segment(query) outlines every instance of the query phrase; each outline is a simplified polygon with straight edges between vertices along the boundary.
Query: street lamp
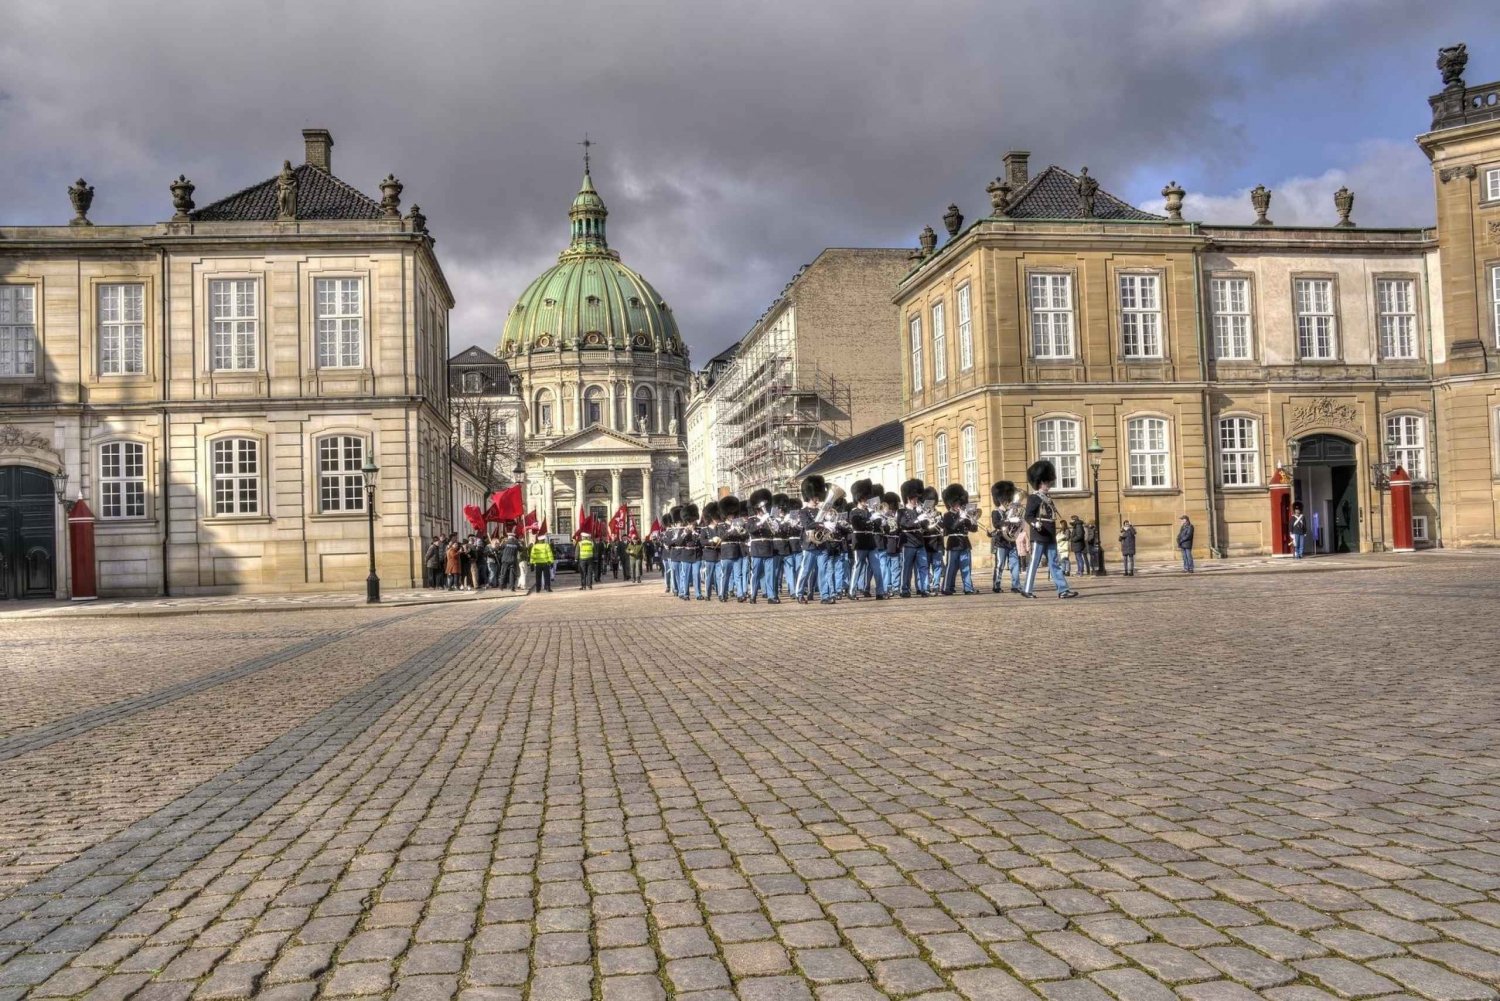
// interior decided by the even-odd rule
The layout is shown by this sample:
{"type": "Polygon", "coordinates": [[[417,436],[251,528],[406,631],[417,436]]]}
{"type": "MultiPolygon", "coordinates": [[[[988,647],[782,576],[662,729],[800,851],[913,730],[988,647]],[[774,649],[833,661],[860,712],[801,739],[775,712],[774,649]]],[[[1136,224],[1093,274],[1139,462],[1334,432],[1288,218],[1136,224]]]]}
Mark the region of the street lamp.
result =
{"type": "Polygon", "coordinates": [[[361,470],[366,497],[369,547],[369,572],[367,578],[367,603],[373,604],[381,602],[380,591],[380,583],[376,570],[374,512],[374,501],[379,467],[375,464],[372,456],[367,456],[361,470]]]}
{"type": "Polygon", "coordinates": [[[1106,575],[1103,552],[1104,552],[1100,506],[1099,479],[1105,450],[1095,432],[1087,448],[1093,479],[1094,521],[1096,538],[1098,546],[1093,568],[1096,576],[1106,575]]]}
{"type": "Polygon", "coordinates": [[[57,499],[59,503],[67,514],[71,514],[73,508],[76,504],[77,500],[69,501],[66,497],[66,491],[69,478],[69,474],[64,470],[60,470],[52,476],[57,499]]]}

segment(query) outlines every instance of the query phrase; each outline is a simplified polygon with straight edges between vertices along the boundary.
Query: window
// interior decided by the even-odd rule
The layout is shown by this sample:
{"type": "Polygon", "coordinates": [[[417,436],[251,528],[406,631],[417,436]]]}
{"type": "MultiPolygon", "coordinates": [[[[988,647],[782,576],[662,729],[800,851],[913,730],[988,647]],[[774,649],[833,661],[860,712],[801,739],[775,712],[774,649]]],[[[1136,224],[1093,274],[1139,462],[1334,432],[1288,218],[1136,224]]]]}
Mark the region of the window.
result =
{"type": "Polygon", "coordinates": [[[1259,459],[1257,425],[1255,419],[1244,417],[1230,417],[1219,420],[1219,440],[1221,483],[1225,486],[1254,486],[1259,484],[1259,459]]]}
{"type": "Polygon", "coordinates": [[[536,393],[534,408],[534,423],[538,433],[547,433],[551,431],[553,424],[553,400],[551,390],[543,389],[536,393]]]}
{"type": "Polygon", "coordinates": [[[259,441],[248,438],[229,438],[212,441],[213,515],[254,515],[260,513],[259,494],[259,441]]]}
{"type": "Polygon", "coordinates": [[[252,279],[210,281],[210,365],[214,371],[252,370],[257,367],[258,333],[258,283],[252,279]]]}
{"type": "Polygon", "coordinates": [[[1417,355],[1416,332],[1416,312],[1413,280],[1408,279],[1381,279],[1376,282],[1377,311],[1381,358],[1386,359],[1415,359],[1417,355]]]}
{"type": "Polygon", "coordinates": [[[1163,357],[1161,330],[1160,281],[1159,275],[1121,274],[1119,278],[1119,291],[1123,356],[1128,359],[1154,359],[1163,357]]]}
{"type": "Polygon", "coordinates": [[[98,329],[99,371],[105,375],[143,374],[145,370],[144,299],[144,286],[140,284],[114,284],[100,286],[98,290],[98,329]]]}
{"type": "Polygon", "coordinates": [[[1129,479],[1131,488],[1164,488],[1170,486],[1169,466],[1167,440],[1167,420],[1160,418],[1136,418],[1127,422],[1127,443],[1129,451],[1129,479]]]}
{"type": "Polygon", "coordinates": [[[1426,464],[1425,422],[1422,417],[1414,415],[1388,416],[1385,421],[1385,436],[1389,453],[1388,460],[1403,468],[1414,482],[1427,479],[1426,464]]]}
{"type": "Polygon", "coordinates": [[[1485,187],[1485,200],[1490,201],[1500,199],[1500,168],[1493,168],[1485,171],[1484,177],[1485,187]]]}
{"type": "Polygon", "coordinates": [[[0,285],[0,376],[31,376],[36,374],[36,333],[34,309],[34,287],[27,285],[0,285]]]}
{"type": "Polygon", "coordinates": [[[935,464],[934,483],[940,491],[950,482],[949,469],[949,448],[947,435],[940,433],[935,437],[935,464]]]}
{"type": "Polygon", "coordinates": [[[675,424],[680,430],[683,426],[683,395],[679,389],[673,393],[673,409],[675,424]]]}
{"type": "Polygon", "coordinates": [[[968,425],[961,430],[961,442],[964,486],[971,496],[976,496],[979,492],[979,482],[977,456],[976,432],[973,425],[968,425]]]}
{"type": "Polygon", "coordinates": [[[924,478],[926,474],[925,469],[925,442],[917,440],[913,442],[912,453],[913,470],[910,475],[911,478],[924,478]]]}
{"type": "Polygon", "coordinates": [[[587,427],[603,423],[604,394],[602,389],[596,386],[587,388],[584,397],[584,426],[587,427]]]}
{"type": "Polygon", "coordinates": [[[1038,458],[1051,461],[1056,468],[1058,476],[1056,488],[1065,491],[1082,489],[1080,449],[1081,431],[1079,421],[1065,418],[1051,418],[1036,422],[1038,458]]]}
{"type": "Polygon", "coordinates": [[[1068,359],[1073,357],[1073,313],[1070,274],[1031,274],[1029,286],[1033,347],[1033,353],[1036,358],[1068,359]]]}
{"type": "Polygon", "coordinates": [[[932,363],[934,383],[946,381],[946,334],[945,307],[941,301],[932,305],[933,358],[932,363]]]}
{"type": "Polygon", "coordinates": [[[634,418],[633,422],[636,428],[641,427],[643,420],[646,431],[654,433],[656,429],[655,411],[651,390],[645,386],[636,388],[634,396],[634,418]]]}
{"type": "MultiPolygon", "coordinates": [[[[1492,300],[1492,318],[1494,325],[1494,333],[1497,347],[1500,347],[1500,266],[1495,266],[1490,269],[1492,300]]],[[[0,348],[0,374],[4,374],[3,348],[0,348]]],[[[0,345],[3,345],[4,327],[0,325],[0,345]]],[[[3,312],[0,312],[0,324],[4,324],[3,312]]]]}
{"type": "Polygon", "coordinates": [[[1305,360],[1334,360],[1337,356],[1336,322],[1333,307],[1333,283],[1331,279],[1296,279],[1294,289],[1299,356],[1305,360]]]}
{"type": "Polygon", "coordinates": [[[482,390],[482,378],[481,373],[475,372],[467,372],[462,374],[462,388],[465,393],[479,394],[482,390]]]}
{"type": "Polygon", "coordinates": [[[960,371],[967,371],[973,368],[972,314],[971,297],[971,286],[965,285],[957,290],[957,310],[960,362],[960,371]]]}
{"type": "Polygon", "coordinates": [[[1245,278],[1216,278],[1211,280],[1210,291],[1215,357],[1220,360],[1251,360],[1253,356],[1249,299],[1249,280],[1245,278]]]}
{"type": "Polygon", "coordinates": [[[360,279],[350,278],[327,279],[321,278],[315,280],[317,365],[321,368],[340,367],[360,367],[362,363],[363,321],[362,310],[362,285],[360,279]]]}
{"type": "Polygon", "coordinates": [[[146,514],[145,493],[145,445],[133,442],[112,442],[100,446],[101,518],[112,519],[144,518],[146,514]]]}
{"type": "Polygon", "coordinates": [[[365,510],[365,495],[361,470],[364,463],[365,442],[362,438],[351,435],[334,435],[317,439],[319,509],[320,513],[361,512],[365,510]]]}
{"type": "Polygon", "coordinates": [[[909,331],[911,347],[911,386],[913,392],[921,391],[923,387],[922,342],[921,318],[913,316],[909,321],[909,331]]]}
{"type": "Polygon", "coordinates": [[[1424,515],[1414,515],[1412,518],[1412,537],[1414,542],[1430,542],[1428,534],[1428,518],[1424,515]]]}

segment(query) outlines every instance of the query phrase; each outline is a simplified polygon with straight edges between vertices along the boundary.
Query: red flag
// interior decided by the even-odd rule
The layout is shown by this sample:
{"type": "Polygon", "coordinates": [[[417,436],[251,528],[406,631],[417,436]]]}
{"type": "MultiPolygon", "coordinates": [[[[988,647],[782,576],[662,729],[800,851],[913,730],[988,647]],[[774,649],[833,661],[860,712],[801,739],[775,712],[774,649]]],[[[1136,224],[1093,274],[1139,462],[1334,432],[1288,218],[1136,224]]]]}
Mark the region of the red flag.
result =
{"type": "Polygon", "coordinates": [[[625,532],[629,522],[629,515],[627,507],[622,503],[611,519],[609,524],[609,528],[611,532],[615,537],[619,537],[625,532]]]}
{"type": "Polygon", "coordinates": [[[650,534],[655,535],[660,533],[662,529],[659,519],[653,519],[650,528],[650,534]]]}
{"type": "Polygon", "coordinates": [[[526,513],[524,517],[522,525],[523,531],[528,532],[538,529],[539,523],[535,509],[526,513]]]}
{"type": "Polygon", "coordinates": [[[521,486],[517,484],[496,492],[491,496],[491,505],[496,517],[489,520],[502,521],[514,521],[522,518],[523,502],[521,486]]]}
{"type": "Polygon", "coordinates": [[[537,528],[537,535],[544,536],[548,534],[548,527],[546,518],[544,517],[537,528]]]}
{"type": "Polygon", "coordinates": [[[463,511],[466,520],[473,526],[475,530],[481,534],[485,532],[485,520],[482,513],[478,507],[474,505],[465,505],[463,511]]]}

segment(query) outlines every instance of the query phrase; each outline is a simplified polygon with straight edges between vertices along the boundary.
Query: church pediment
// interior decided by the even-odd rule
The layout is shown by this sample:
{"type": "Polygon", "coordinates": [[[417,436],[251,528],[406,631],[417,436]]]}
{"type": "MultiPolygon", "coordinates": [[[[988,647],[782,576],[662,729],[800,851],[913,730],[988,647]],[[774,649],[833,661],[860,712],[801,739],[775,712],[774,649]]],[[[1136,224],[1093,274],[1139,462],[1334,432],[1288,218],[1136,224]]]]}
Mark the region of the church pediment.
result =
{"type": "Polygon", "coordinates": [[[603,453],[636,452],[645,454],[651,451],[644,438],[630,436],[604,427],[594,426],[564,437],[537,450],[539,454],[552,454],[565,453],[572,454],[598,452],[603,453]]]}

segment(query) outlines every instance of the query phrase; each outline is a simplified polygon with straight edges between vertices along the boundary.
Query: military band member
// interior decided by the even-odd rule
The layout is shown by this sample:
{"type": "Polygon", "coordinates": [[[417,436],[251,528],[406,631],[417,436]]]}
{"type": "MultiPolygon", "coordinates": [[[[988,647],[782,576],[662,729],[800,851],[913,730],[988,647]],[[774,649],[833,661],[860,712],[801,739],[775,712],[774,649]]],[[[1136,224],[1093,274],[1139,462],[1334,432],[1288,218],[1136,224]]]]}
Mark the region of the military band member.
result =
{"type": "Polygon", "coordinates": [[[1038,460],[1027,469],[1028,480],[1033,490],[1027,501],[1024,516],[1031,538],[1031,554],[1022,593],[1029,597],[1035,597],[1035,580],[1038,569],[1043,563],[1047,566],[1059,598],[1070,598],[1078,596],[1078,592],[1071,590],[1059,564],[1057,537],[1059,515],[1049,494],[1057,478],[1055,467],[1049,460],[1038,460]]]}
{"type": "Polygon", "coordinates": [[[722,518],[720,556],[720,602],[727,601],[732,594],[739,602],[747,599],[745,571],[741,564],[745,551],[746,537],[743,523],[739,520],[742,513],[740,500],[733,493],[720,498],[719,505],[722,518]]]}
{"type": "Polygon", "coordinates": [[[902,549],[901,534],[897,526],[901,503],[899,495],[892,490],[881,495],[881,520],[883,536],[883,548],[880,555],[885,578],[885,589],[888,597],[899,592],[900,586],[901,553],[902,549]]]}
{"type": "Polygon", "coordinates": [[[678,576],[678,595],[683,600],[690,600],[693,589],[696,585],[698,601],[704,599],[702,583],[699,573],[702,551],[702,542],[699,525],[699,508],[692,504],[684,504],[680,514],[680,529],[677,536],[678,576]]]}
{"type": "Polygon", "coordinates": [[[765,593],[769,603],[779,603],[778,593],[780,561],[775,552],[776,540],[775,510],[772,505],[773,495],[769,489],[759,488],[750,495],[747,529],[750,564],[750,603],[756,603],[758,594],[765,593]]]}
{"type": "Polygon", "coordinates": [[[795,579],[800,568],[800,538],[794,515],[794,506],[790,496],[777,492],[773,497],[772,506],[775,516],[772,523],[775,529],[774,546],[777,566],[776,570],[777,596],[783,592],[794,598],[795,579]]]}
{"type": "Polygon", "coordinates": [[[924,524],[924,534],[929,570],[928,592],[935,595],[941,588],[943,577],[944,556],[942,531],[940,523],[942,513],[939,509],[939,494],[936,486],[927,486],[924,491],[922,501],[922,509],[926,517],[924,524]]]}
{"type": "Polygon", "coordinates": [[[679,505],[665,511],[663,518],[663,528],[660,550],[663,562],[666,593],[678,596],[679,571],[678,567],[680,551],[677,541],[681,509],[679,505]]]}
{"type": "Polygon", "coordinates": [[[922,480],[915,478],[904,481],[901,487],[901,498],[904,505],[897,516],[901,542],[901,561],[900,596],[906,598],[911,597],[914,590],[919,596],[927,597],[928,563],[923,517],[921,506],[925,486],[922,480]]]}
{"type": "Polygon", "coordinates": [[[854,560],[850,594],[851,600],[872,596],[872,576],[874,580],[874,597],[884,600],[885,590],[882,576],[873,564],[877,542],[877,514],[871,509],[879,500],[873,495],[874,485],[870,479],[861,479],[852,484],[850,496],[854,504],[849,516],[854,560]]]}
{"type": "Polygon", "coordinates": [[[1017,500],[1017,490],[1013,482],[1002,480],[993,484],[991,490],[992,505],[990,536],[994,561],[992,580],[992,592],[999,593],[1002,589],[1002,577],[1005,570],[1009,569],[1011,593],[1020,593],[1021,569],[1017,548],[1017,533],[1021,530],[1023,510],[1017,500]]]}
{"type": "Polygon", "coordinates": [[[940,521],[946,560],[942,594],[953,596],[957,582],[962,579],[963,595],[976,595],[972,577],[972,547],[970,533],[978,529],[977,521],[968,509],[970,499],[967,491],[961,484],[949,484],[943,491],[942,499],[947,509],[940,521]]]}
{"type": "Polygon", "coordinates": [[[720,503],[711,501],[702,508],[701,557],[698,569],[700,599],[704,596],[711,600],[716,593],[722,594],[722,577],[720,573],[720,562],[722,525],[720,503]]]}
{"type": "Polygon", "coordinates": [[[802,507],[796,511],[794,520],[800,534],[801,552],[795,591],[798,602],[804,604],[808,602],[814,581],[818,581],[820,592],[825,587],[829,574],[826,551],[819,535],[820,508],[827,495],[826,481],[823,477],[815,474],[805,477],[801,485],[802,507]]]}

